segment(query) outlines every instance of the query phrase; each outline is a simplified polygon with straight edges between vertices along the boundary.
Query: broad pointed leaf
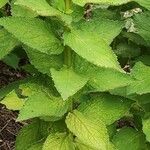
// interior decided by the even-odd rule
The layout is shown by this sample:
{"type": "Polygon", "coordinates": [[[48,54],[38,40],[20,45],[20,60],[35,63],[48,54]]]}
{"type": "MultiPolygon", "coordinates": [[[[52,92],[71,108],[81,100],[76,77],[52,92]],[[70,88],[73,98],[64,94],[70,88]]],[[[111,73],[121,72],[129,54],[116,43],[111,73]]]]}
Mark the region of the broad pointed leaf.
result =
{"type": "Polygon", "coordinates": [[[53,148],[55,148],[55,150],[75,150],[75,148],[72,140],[70,136],[65,133],[57,133],[55,134],[50,134],[47,138],[43,146],[43,149],[41,150],[49,150],[53,148]]]}
{"type": "Polygon", "coordinates": [[[62,67],[63,63],[63,58],[61,54],[59,55],[51,55],[51,56],[47,54],[42,53],[32,49],[26,48],[25,49],[25,50],[32,65],[34,65],[35,69],[36,68],[41,72],[45,74],[45,73],[48,74],[49,74],[50,67],[51,68],[60,69],[62,67]]]}
{"type": "Polygon", "coordinates": [[[97,150],[95,149],[94,149],[89,146],[84,144],[77,139],[76,138],[76,143],[75,141],[76,146],[78,149],[79,150],[97,150]]]}
{"type": "Polygon", "coordinates": [[[94,65],[86,61],[80,57],[76,55],[74,59],[75,59],[75,63],[74,67],[76,72],[79,74],[83,74],[83,75],[88,77],[89,78],[89,82],[88,83],[90,84],[94,91],[107,91],[115,88],[127,86],[128,85],[134,81],[132,77],[125,73],[122,73],[116,70],[108,68],[101,68],[94,65]]]}
{"type": "Polygon", "coordinates": [[[128,59],[132,58],[135,58],[139,56],[140,56],[141,52],[141,51],[140,47],[135,44],[132,43],[120,42],[117,46],[115,50],[113,51],[117,54],[116,55],[122,58],[130,58],[128,59]]]}
{"type": "Polygon", "coordinates": [[[127,89],[127,93],[130,94],[134,94],[134,93],[142,95],[140,94],[143,94],[150,93],[150,85],[149,87],[150,83],[150,67],[143,64],[144,63],[138,62],[134,67],[131,73],[131,74],[135,79],[136,77],[136,81],[133,82],[127,89]]]}
{"type": "Polygon", "coordinates": [[[65,14],[49,5],[46,0],[35,0],[37,1],[29,0],[18,0],[14,3],[17,5],[25,6],[26,7],[34,11],[38,14],[42,16],[55,16],[62,19],[64,21],[68,23],[70,23],[72,19],[70,16],[65,14]]]}
{"type": "Polygon", "coordinates": [[[40,92],[39,90],[39,92],[32,95],[28,98],[24,106],[20,111],[20,113],[18,119],[17,119],[18,121],[25,120],[32,118],[39,117],[45,117],[43,116],[50,117],[54,116],[56,117],[60,117],[64,115],[68,109],[69,104],[70,103],[66,101],[64,102],[59,96],[58,98],[46,93],[47,92],[40,92]]]}
{"type": "Polygon", "coordinates": [[[1,60],[4,62],[4,63],[11,67],[15,69],[18,69],[19,68],[18,64],[19,66],[20,59],[16,54],[12,53],[11,53],[7,55],[1,60]]]}
{"type": "Polygon", "coordinates": [[[88,21],[82,20],[74,25],[76,26],[75,27],[85,32],[87,31],[93,33],[91,34],[96,33],[100,36],[98,37],[101,38],[107,42],[109,44],[111,44],[114,38],[118,35],[119,35],[124,25],[123,26],[123,22],[119,21],[116,20],[116,21],[108,19],[100,18],[101,19],[94,18],[96,19],[92,19],[88,21]]]}
{"type": "Polygon", "coordinates": [[[8,1],[9,0],[1,0],[0,3],[0,8],[4,6],[8,1]]]}
{"type": "Polygon", "coordinates": [[[0,29],[0,61],[2,59],[8,54],[18,45],[18,41],[9,33],[4,29],[0,29]]]}
{"type": "Polygon", "coordinates": [[[87,3],[94,3],[104,5],[119,5],[124,4],[131,1],[132,0],[73,0],[74,3],[79,5],[82,6],[83,6],[87,3]]]}
{"type": "Polygon", "coordinates": [[[77,92],[85,85],[88,79],[75,73],[72,69],[63,68],[62,70],[58,71],[54,70],[56,69],[51,69],[51,72],[52,78],[55,84],[55,86],[58,91],[61,95],[63,99],[64,100],[65,100],[76,93],[77,92]]]}
{"type": "Polygon", "coordinates": [[[113,123],[118,120],[124,116],[125,116],[125,114],[129,112],[130,107],[133,102],[133,101],[127,99],[119,96],[116,96],[108,94],[102,94],[98,96],[96,96],[92,98],[94,100],[90,100],[87,102],[85,102],[80,105],[78,109],[88,118],[92,120],[94,120],[98,122],[100,120],[104,122],[105,122],[105,124],[109,125],[113,123]]]}
{"type": "Polygon", "coordinates": [[[119,131],[118,132],[113,138],[113,142],[117,149],[120,150],[140,150],[144,149],[145,145],[146,147],[145,141],[145,137],[143,133],[139,132],[134,129],[130,128],[124,128],[119,131]]]}
{"type": "Polygon", "coordinates": [[[142,6],[148,9],[149,11],[150,9],[150,1],[148,0],[134,0],[142,6]]]}
{"type": "Polygon", "coordinates": [[[44,143],[36,143],[38,144],[34,144],[29,148],[27,149],[29,150],[42,150],[43,144],[44,143]]]}
{"type": "Polygon", "coordinates": [[[15,150],[29,150],[30,147],[41,139],[41,135],[39,133],[39,122],[37,121],[33,121],[32,123],[23,127],[19,132],[17,137],[15,146],[15,150]]]}
{"type": "Polygon", "coordinates": [[[143,132],[145,133],[147,141],[149,141],[150,143],[150,119],[149,118],[144,120],[143,121],[143,132]]]}
{"type": "Polygon", "coordinates": [[[17,17],[28,17],[33,18],[38,16],[38,14],[32,10],[27,8],[27,7],[22,6],[18,5],[16,5],[12,4],[11,7],[11,15],[17,17]]]}
{"type": "Polygon", "coordinates": [[[92,37],[91,34],[91,32],[79,30],[73,29],[72,28],[71,32],[67,33],[64,34],[64,40],[65,44],[72,48],[78,55],[90,62],[100,67],[113,68],[120,71],[121,69],[117,60],[117,58],[115,54],[112,51],[109,45],[101,38],[100,38],[98,34],[92,33],[92,37]]]}
{"type": "Polygon", "coordinates": [[[135,23],[136,33],[137,33],[144,38],[148,45],[150,45],[150,12],[148,11],[149,12],[145,12],[141,14],[136,15],[134,18],[135,23]]]}
{"type": "Polygon", "coordinates": [[[91,121],[92,120],[86,118],[82,113],[76,110],[73,112],[68,114],[67,119],[66,117],[66,122],[67,126],[71,132],[73,132],[78,139],[83,143],[89,146],[94,149],[101,150],[107,150],[109,141],[109,139],[106,127],[104,123],[100,121],[101,122],[97,122],[91,121]]]}
{"type": "Polygon", "coordinates": [[[11,110],[20,110],[23,106],[25,102],[25,100],[18,97],[15,91],[14,90],[12,91],[7,95],[6,96],[0,103],[6,105],[7,108],[11,110]]]}
{"type": "Polygon", "coordinates": [[[51,30],[51,28],[43,21],[39,19],[35,18],[29,18],[15,17],[11,17],[9,18],[1,18],[0,21],[0,25],[4,26],[4,27],[7,31],[11,33],[19,40],[30,47],[35,49],[41,52],[49,54],[60,54],[63,50],[62,46],[60,42],[55,36],[51,30]]]}
{"type": "MultiPolygon", "coordinates": [[[[84,144],[78,140],[76,140],[76,143],[75,143],[78,149],[79,150],[97,150],[99,149],[94,149],[84,144]]],[[[108,146],[108,150],[117,150],[113,144],[111,142],[108,146]]]]}

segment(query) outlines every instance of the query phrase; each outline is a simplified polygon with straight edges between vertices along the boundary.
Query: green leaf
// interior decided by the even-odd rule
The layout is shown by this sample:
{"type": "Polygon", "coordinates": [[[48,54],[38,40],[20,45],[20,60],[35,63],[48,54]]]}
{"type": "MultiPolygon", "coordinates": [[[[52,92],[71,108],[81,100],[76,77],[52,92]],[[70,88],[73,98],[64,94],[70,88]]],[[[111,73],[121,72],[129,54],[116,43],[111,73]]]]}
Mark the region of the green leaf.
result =
{"type": "Polygon", "coordinates": [[[143,120],[143,132],[145,133],[147,141],[149,141],[150,143],[150,119],[147,119],[143,120]]]}
{"type": "Polygon", "coordinates": [[[0,8],[4,6],[8,1],[9,0],[1,0],[0,3],[0,8]]]}
{"type": "Polygon", "coordinates": [[[63,0],[50,0],[51,5],[62,12],[65,12],[65,1],[63,0]]]}
{"type": "Polygon", "coordinates": [[[32,0],[18,0],[14,3],[17,5],[25,6],[26,7],[34,11],[38,14],[42,16],[55,16],[59,18],[67,23],[71,23],[72,19],[70,16],[65,14],[49,5],[46,1],[47,0],[41,0],[43,1],[39,0],[34,1],[32,0]]]}
{"type": "Polygon", "coordinates": [[[144,38],[148,45],[150,45],[149,42],[150,44],[150,15],[149,11],[147,12],[145,12],[141,14],[139,14],[134,17],[135,27],[137,31],[135,32],[137,33],[144,38]]]}
{"type": "Polygon", "coordinates": [[[130,41],[134,43],[135,43],[135,44],[140,46],[141,45],[147,46],[147,43],[146,42],[140,35],[133,32],[121,32],[123,33],[122,36],[129,39],[127,40],[130,41]]]}
{"type": "Polygon", "coordinates": [[[73,22],[79,22],[82,18],[83,20],[84,14],[84,10],[85,12],[84,8],[77,5],[74,5],[72,6],[73,8],[72,7],[73,11],[71,15],[73,19],[73,22]]]}
{"type": "MultiPolygon", "coordinates": [[[[97,150],[99,149],[94,149],[84,144],[78,140],[76,140],[76,143],[75,143],[78,149],[79,150],[97,150]]],[[[111,143],[109,143],[108,148],[108,150],[116,150],[115,146],[111,143]]]]}
{"type": "Polygon", "coordinates": [[[81,89],[86,84],[88,79],[77,74],[71,69],[63,68],[62,70],[58,71],[54,70],[56,69],[51,69],[51,72],[52,78],[55,84],[55,86],[58,91],[61,95],[64,101],[65,100],[69,98],[69,97],[73,95],[81,89]]]}
{"type": "MultiPolygon", "coordinates": [[[[81,30],[85,32],[91,32],[91,34],[90,35],[94,33],[98,34],[99,36],[99,38],[101,38],[107,42],[109,44],[111,44],[113,40],[121,31],[123,27],[123,22],[119,21],[116,20],[116,21],[108,19],[100,18],[100,20],[96,18],[92,19],[88,21],[82,20],[80,22],[76,23],[76,28],[81,30]],[[112,29],[113,27],[113,31],[112,29]]],[[[85,38],[87,38],[86,36],[85,38]]]]}
{"type": "Polygon", "coordinates": [[[142,55],[136,59],[136,62],[140,61],[144,64],[148,66],[150,66],[150,58],[149,60],[150,56],[148,55],[142,55]]]}
{"type": "Polygon", "coordinates": [[[25,44],[32,48],[44,53],[51,54],[60,54],[63,50],[62,46],[60,42],[55,36],[51,30],[51,29],[48,24],[47,24],[43,21],[37,18],[31,18],[13,17],[10,17],[6,18],[1,18],[0,21],[0,25],[4,26],[4,27],[7,31],[11,33],[18,39],[25,44]]]}
{"type": "Polygon", "coordinates": [[[134,129],[130,128],[122,128],[124,129],[120,129],[117,134],[113,137],[113,142],[115,146],[116,146],[118,150],[140,150],[144,149],[145,145],[146,147],[145,142],[145,137],[143,133],[139,132],[134,129]]]}
{"type": "Polygon", "coordinates": [[[100,38],[98,34],[93,33],[86,31],[72,29],[71,32],[67,33],[64,34],[64,43],[69,46],[80,56],[90,62],[100,67],[103,67],[112,68],[120,71],[121,69],[117,60],[117,58],[113,52],[112,51],[109,45],[101,38],[100,38]],[[92,37],[91,35],[92,33],[92,37]]]}
{"type": "Polygon", "coordinates": [[[29,148],[27,149],[29,150],[42,150],[43,144],[44,143],[38,143],[33,145],[29,148]]]}
{"type": "Polygon", "coordinates": [[[143,94],[150,93],[150,85],[149,87],[150,83],[150,67],[145,65],[141,62],[137,62],[139,63],[136,63],[132,70],[131,75],[137,80],[133,82],[127,89],[127,91],[128,95],[136,93],[137,94],[141,94],[139,95],[143,94]]]}
{"type": "Polygon", "coordinates": [[[142,6],[148,9],[149,11],[150,9],[150,1],[148,0],[134,0],[142,6]]]}
{"type": "Polygon", "coordinates": [[[68,136],[66,133],[58,133],[54,134],[50,134],[46,140],[45,142],[42,150],[50,150],[51,148],[55,148],[55,150],[75,150],[75,148],[72,140],[69,134],[68,136]]]}
{"type": "Polygon", "coordinates": [[[10,83],[6,86],[5,86],[1,88],[0,86],[0,101],[8,94],[12,91],[18,89],[19,85],[25,82],[27,82],[27,79],[23,79],[25,80],[21,80],[10,83]]]}
{"type": "Polygon", "coordinates": [[[4,29],[0,29],[0,61],[2,59],[8,54],[18,45],[18,41],[9,33],[4,29]]]}
{"type": "Polygon", "coordinates": [[[132,0],[73,0],[74,3],[79,5],[82,6],[83,6],[88,3],[94,3],[104,5],[119,5],[124,4],[131,1],[132,0]]]}
{"type": "Polygon", "coordinates": [[[90,100],[81,104],[78,109],[84,114],[84,116],[92,120],[94,120],[98,122],[99,120],[103,121],[106,125],[109,125],[113,123],[121,118],[126,115],[129,111],[130,107],[133,102],[133,101],[127,99],[119,96],[116,96],[108,94],[102,94],[98,96],[92,96],[92,100],[90,100]]]}
{"type": "Polygon", "coordinates": [[[25,50],[32,65],[34,65],[35,69],[36,68],[41,72],[45,74],[45,73],[48,74],[49,74],[50,70],[50,68],[60,69],[62,67],[63,63],[63,58],[61,54],[59,55],[49,55],[42,53],[30,48],[25,48],[25,50]]]}
{"type": "Polygon", "coordinates": [[[19,121],[26,120],[31,118],[40,117],[53,117],[51,116],[59,117],[63,116],[67,111],[68,110],[69,102],[67,101],[64,102],[60,97],[55,97],[51,95],[50,94],[43,91],[39,91],[29,97],[26,102],[24,106],[20,111],[20,112],[19,116],[17,120],[19,121]]]}
{"type": "Polygon", "coordinates": [[[34,121],[30,124],[25,126],[20,130],[16,140],[15,149],[16,150],[28,150],[30,147],[41,139],[41,137],[39,133],[39,123],[38,121],[34,121]]]}
{"type": "Polygon", "coordinates": [[[101,122],[96,122],[92,121],[89,119],[85,118],[85,116],[81,113],[78,111],[76,110],[71,113],[69,113],[66,119],[66,122],[67,126],[71,132],[73,132],[78,139],[83,143],[88,146],[89,146],[94,149],[101,150],[107,150],[109,141],[109,139],[106,127],[104,123],[100,121],[101,122]]]}
{"type": "Polygon", "coordinates": [[[15,91],[14,90],[12,91],[7,95],[6,96],[0,103],[5,105],[8,109],[16,111],[14,110],[20,110],[23,106],[25,102],[25,100],[18,97],[15,91]]]}
{"type": "MultiPolygon", "coordinates": [[[[109,21],[114,20],[118,20],[120,16],[118,16],[118,14],[114,11],[106,9],[104,9],[100,7],[99,9],[99,7],[93,10],[93,18],[96,22],[97,19],[101,19],[100,20],[105,18],[106,19],[109,21]]],[[[113,32],[111,29],[110,32],[113,32]]]]}
{"type": "Polygon", "coordinates": [[[122,73],[119,72],[114,70],[108,69],[100,69],[97,73],[89,82],[89,83],[92,87],[94,92],[95,91],[106,91],[111,90],[113,89],[122,87],[132,84],[133,80],[129,75],[122,73]]]}
{"type": "Polygon", "coordinates": [[[88,82],[91,87],[92,87],[94,91],[107,91],[115,88],[127,86],[128,85],[134,81],[128,74],[119,72],[119,71],[113,69],[107,68],[101,68],[94,65],[86,61],[80,57],[76,55],[74,59],[75,59],[75,63],[74,65],[75,71],[79,74],[83,74],[83,75],[88,77],[89,78],[89,82],[88,82]]]}
{"type": "Polygon", "coordinates": [[[27,82],[19,85],[19,89],[21,90],[21,93],[20,93],[22,96],[29,97],[32,95],[35,95],[33,94],[38,93],[38,91],[39,91],[43,88],[45,88],[37,83],[31,83],[34,81],[31,80],[27,82]]]}
{"type": "Polygon", "coordinates": [[[123,43],[120,42],[117,46],[115,50],[113,51],[115,52],[117,56],[124,58],[132,58],[140,56],[141,52],[140,47],[132,43],[128,43],[130,44],[123,42],[125,43],[121,42],[123,43]]]}
{"type": "Polygon", "coordinates": [[[150,111],[150,103],[149,98],[150,100],[150,94],[144,94],[142,95],[138,95],[134,96],[135,99],[140,107],[142,107],[142,111],[146,112],[144,113],[149,113],[150,111]]]}
{"type": "Polygon", "coordinates": [[[64,121],[64,117],[63,119],[56,121],[46,122],[48,121],[41,121],[40,124],[40,132],[42,136],[47,138],[50,134],[60,133],[64,133],[64,132],[68,131],[68,130],[64,121]]]}
{"type": "Polygon", "coordinates": [[[16,55],[12,53],[8,54],[8,55],[4,57],[2,61],[6,64],[10,66],[15,69],[19,68],[18,63],[19,65],[20,58],[16,55]]]}
{"type": "Polygon", "coordinates": [[[27,8],[23,6],[16,5],[12,4],[11,7],[11,14],[12,16],[21,17],[33,17],[33,18],[38,16],[37,13],[34,12],[34,11],[27,8]]]}
{"type": "Polygon", "coordinates": [[[84,144],[77,139],[76,138],[76,143],[75,143],[78,149],[79,150],[97,150],[95,149],[94,149],[84,144]]]}

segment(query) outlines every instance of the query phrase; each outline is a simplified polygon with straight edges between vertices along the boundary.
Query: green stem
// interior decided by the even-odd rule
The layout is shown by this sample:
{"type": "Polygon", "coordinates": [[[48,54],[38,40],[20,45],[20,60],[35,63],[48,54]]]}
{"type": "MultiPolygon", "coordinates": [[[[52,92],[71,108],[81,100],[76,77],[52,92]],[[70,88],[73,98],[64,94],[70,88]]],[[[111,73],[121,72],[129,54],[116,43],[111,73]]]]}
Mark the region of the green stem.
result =
{"type": "Polygon", "coordinates": [[[64,55],[64,63],[67,67],[71,67],[72,63],[72,52],[70,48],[66,46],[65,48],[64,55]]]}
{"type": "Polygon", "coordinates": [[[65,13],[70,13],[70,12],[72,5],[72,0],[64,0],[65,2],[65,13]]]}
{"type": "MultiPolygon", "coordinates": [[[[71,67],[72,63],[72,52],[70,48],[66,46],[65,48],[64,55],[64,62],[66,66],[71,67]]],[[[69,13],[72,5],[72,0],[64,0],[65,4],[65,13],[69,13]]]]}

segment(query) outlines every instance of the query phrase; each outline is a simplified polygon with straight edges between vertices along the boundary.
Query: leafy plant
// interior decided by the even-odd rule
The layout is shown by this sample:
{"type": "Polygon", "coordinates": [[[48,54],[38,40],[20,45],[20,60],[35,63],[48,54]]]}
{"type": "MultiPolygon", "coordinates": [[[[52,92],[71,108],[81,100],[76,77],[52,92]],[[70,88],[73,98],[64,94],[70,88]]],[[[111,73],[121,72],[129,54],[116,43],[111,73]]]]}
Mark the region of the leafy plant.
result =
{"type": "Polygon", "coordinates": [[[81,0],[13,0],[9,2],[6,0],[0,1],[1,10],[0,27],[0,59],[9,65],[16,69],[23,69],[30,74],[26,79],[12,83],[4,88],[0,89],[0,95],[1,103],[11,110],[19,110],[19,115],[17,121],[22,121],[30,119],[31,123],[23,128],[19,133],[16,142],[16,150],[48,150],[52,149],[59,150],[122,150],[126,149],[133,150],[146,150],[150,149],[150,74],[150,6],[149,0],[81,0]],[[22,66],[18,65],[20,58],[25,58],[29,60],[29,64],[22,66]],[[3,7],[7,2],[10,7],[11,16],[8,16],[7,10],[3,7]]]}

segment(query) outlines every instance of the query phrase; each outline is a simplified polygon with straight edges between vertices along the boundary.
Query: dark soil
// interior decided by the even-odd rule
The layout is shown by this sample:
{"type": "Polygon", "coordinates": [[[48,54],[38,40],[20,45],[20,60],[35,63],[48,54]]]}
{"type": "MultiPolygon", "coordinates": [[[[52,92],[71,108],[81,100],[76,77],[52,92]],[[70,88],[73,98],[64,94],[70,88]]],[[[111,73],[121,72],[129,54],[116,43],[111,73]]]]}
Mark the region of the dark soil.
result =
{"type": "Polygon", "coordinates": [[[19,80],[25,78],[27,74],[23,71],[21,70],[16,70],[8,66],[1,61],[0,62],[0,88],[1,88],[6,85],[14,81],[19,80]]]}
{"type": "MultiPolygon", "coordinates": [[[[0,150],[14,150],[15,140],[16,140],[16,136],[18,132],[21,128],[23,125],[23,123],[19,123],[15,121],[17,117],[18,113],[18,112],[11,111],[7,109],[6,108],[5,106],[0,104],[0,150]]],[[[4,87],[4,86],[9,84],[10,83],[15,81],[18,80],[25,78],[27,75],[24,71],[20,70],[16,70],[8,66],[1,61],[0,62],[0,88],[4,87]]]]}
{"type": "Polygon", "coordinates": [[[18,113],[17,112],[13,112],[6,109],[5,106],[1,105],[0,106],[0,150],[14,150],[14,147],[16,136],[18,132],[23,125],[24,124],[18,123],[15,121],[18,113]]]}

